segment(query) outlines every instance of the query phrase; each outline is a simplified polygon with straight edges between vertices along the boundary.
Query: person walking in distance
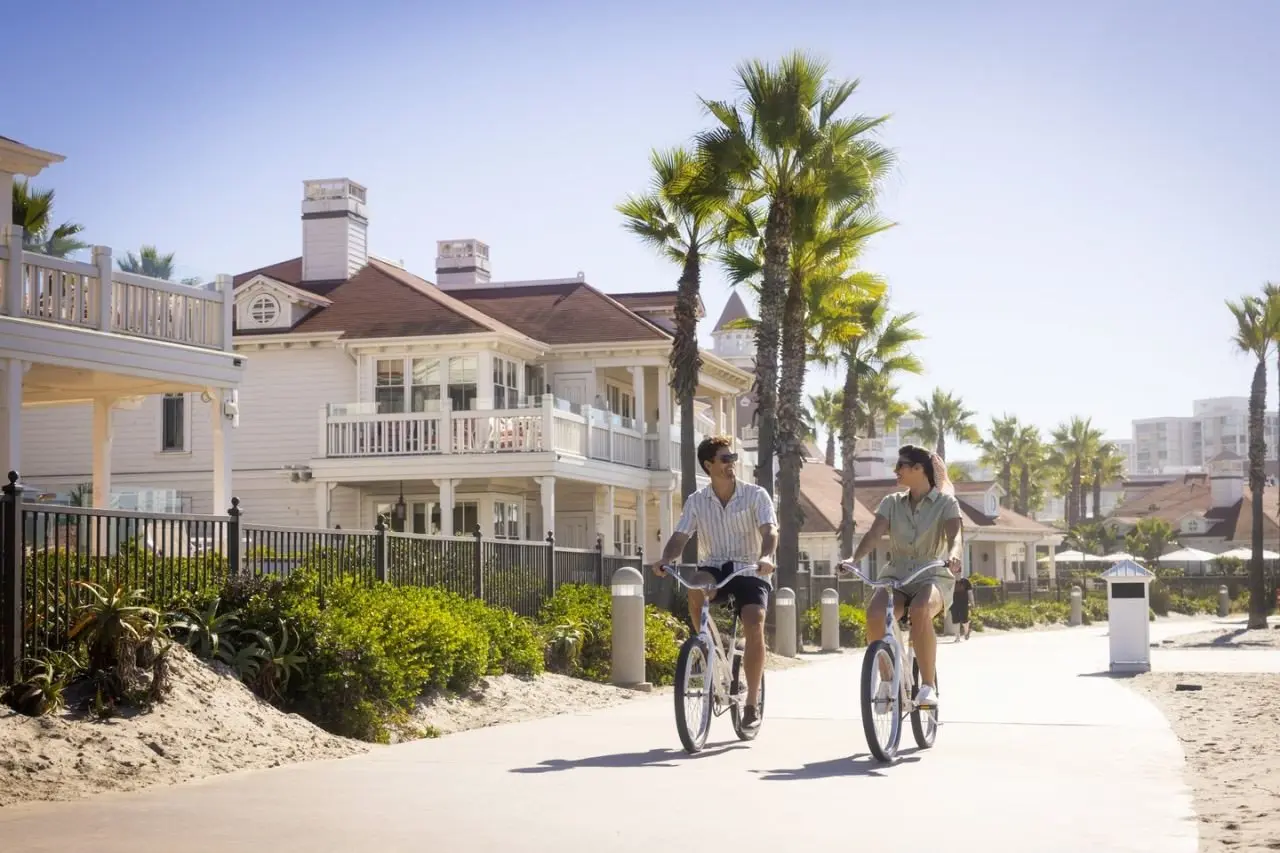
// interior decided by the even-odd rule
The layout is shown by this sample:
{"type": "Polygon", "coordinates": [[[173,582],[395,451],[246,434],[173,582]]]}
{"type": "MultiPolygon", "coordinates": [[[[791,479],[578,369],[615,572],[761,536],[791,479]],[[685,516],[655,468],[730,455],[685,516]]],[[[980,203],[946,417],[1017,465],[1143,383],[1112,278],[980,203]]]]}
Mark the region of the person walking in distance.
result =
{"type": "Polygon", "coordinates": [[[950,611],[952,621],[957,627],[957,632],[956,642],[970,637],[971,631],[970,610],[975,604],[974,599],[973,584],[967,576],[962,576],[956,580],[950,611]]]}
{"type": "MultiPolygon", "coordinates": [[[[704,438],[697,450],[698,463],[711,480],[710,485],[691,494],[684,504],[682,514],[658,561],[651,568],[659,576],[665,574],[664,565],[677,563],[691,535],[697,534],[699,568],[720,582],[748,563],[758,566],[734,578],[716,593],[715,597],[733,595],[736,612],[743,627],[745,646],[743,663],[747,682],[747,696],[741,724],[747,729],[759,726],[758,693],[766,657],[764,624],[774,569],[773,556],[777,543],[777,521],[774,503],[767,491],[754,484],[737,482],[734,466],[738,458],[727,435],[704,438]]],[[[687,601],[692,624],[699,624],[704,591],[690,589],[687,601]]]]}
{"type": "MultiPolygon", "coordinates": [[[[857,563],[888,534],[891,560],[881,577],[903,579],[930,562],[945,560],[946,566],[893,593],[893,610],[899,619],[906,608],[910,610],[910,633],[920,670],[921,685],[916,701],[922,707],[937,707],[936,670],[936,637],[933,620],[953,598],[954,576],[961,572],[961,510],[942,457],[919,446],[903,445],[894,471],[901,490],[887,495],[880,503],[873,523],[856,548],[849,563],[857,563]]],[[[866,616],[868,645],[884,636],[885,608],[889,605],[888,589],[878,588],[869,603],[866,616]]],[[[890,673],[885,672],[876,700],[886,703],[891,694],[890,673]]]]}

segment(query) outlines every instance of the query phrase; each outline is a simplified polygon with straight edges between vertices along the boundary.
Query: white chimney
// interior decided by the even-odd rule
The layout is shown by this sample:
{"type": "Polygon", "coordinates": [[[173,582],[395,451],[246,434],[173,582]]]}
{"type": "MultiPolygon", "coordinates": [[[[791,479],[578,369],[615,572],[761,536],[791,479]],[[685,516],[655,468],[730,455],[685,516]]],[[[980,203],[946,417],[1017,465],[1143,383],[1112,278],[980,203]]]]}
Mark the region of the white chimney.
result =
{"type": "Polygon", "coordinates": [[[1224,451],[1207,462],[1207,469],[1210,482],[1211,496],[1211,508],[1215,509],[1232,507],[1242,499],[1245,474],[1245,459],[1230,451],[1224,451]]]}
{"type": "Polygon", "coordinates": [[[475,239],[439,240],[437,246],[436,272],[437,286],[444,290],[474,289],[488,286],[490,281],[489,248],[485,243],[475,239]]]}
{"type": "Polygon", "coordinates": [[[884,460],[884,440],[880,438],[862,438],[855,441],[854,466],[854,475],[856,479],[882,479],[892,475],[884,460]]]}
{"type": "Polygon", "coordinates": [[[360,270],[368,262],[366,188],[346,178],[304,181],[304,198],[302,202],[303,242],[303,281],[316,281],[345,280],[360,270]]]}

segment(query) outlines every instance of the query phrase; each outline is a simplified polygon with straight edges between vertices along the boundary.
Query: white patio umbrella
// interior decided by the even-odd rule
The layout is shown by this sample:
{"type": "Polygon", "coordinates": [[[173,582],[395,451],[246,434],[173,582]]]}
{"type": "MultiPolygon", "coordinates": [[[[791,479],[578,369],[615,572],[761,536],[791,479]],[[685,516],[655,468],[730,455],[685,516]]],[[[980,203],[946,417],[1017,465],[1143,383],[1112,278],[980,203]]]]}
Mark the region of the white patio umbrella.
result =
{"type": "Polygon", "coordinates": [[[1165,554],[1160,557],[1160,561],[1181,562],[1208,562],[1216,559],[1217,555],[1201,550],[1193,548],[1184,548],[1165,554]]]}
{"type": "MultiPolygon", "coordinates": [[[[1239,547],[1215,556],[1223,558],[1237,559],[1247,561],[1252,559],[1252,549],[1243,547],[1239,547]]],[[[1280,559],[1280,554],[1263,549],[1261,557],[1265,560],[1275,560],[1280,559]]]]}
{"type": "MultiPolygon", "coordinates": [[[[1102,562],[1104,558],[1091,555],[1085,554],[1077,550],[1069,550],[1055,554],[1053,559],[1057,562],[1102,562]]],[[[1042,557],[1037,562],[1048,562],[1050,557],[1042,557]]]]}
{"type": "Polygon", "coordinates": [[[1100,559],[1107,562],[1114,563],[1122,561],[1140,562],[1139,558],[1126,552],[1117,552],[1103,556],[1100,559]]]}

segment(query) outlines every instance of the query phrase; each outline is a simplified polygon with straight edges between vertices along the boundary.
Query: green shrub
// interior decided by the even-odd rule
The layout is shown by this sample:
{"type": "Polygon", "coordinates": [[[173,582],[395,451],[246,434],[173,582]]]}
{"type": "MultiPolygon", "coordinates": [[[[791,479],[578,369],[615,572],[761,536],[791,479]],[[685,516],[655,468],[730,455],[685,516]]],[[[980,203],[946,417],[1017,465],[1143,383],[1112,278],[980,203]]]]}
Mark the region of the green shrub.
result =
{"type": "MultiPolygon", "coordinates": [[[[839,643],[841,647],[850,648],[866,646],[866,615],[865,610],[847,603],[840,603],[839,608],[839,643]]],[[[821,604],[809,608],[803,615],[803,636],[806,642],[817,645],[821,642],[821,604]]]]}
{"type": "Polygon", "coordinates": [[[991,628],[1001,630],[1032,628],[1037,622],[1036,613],[1031,607],[1022,602],[1008,602],[997,606],[981,608],[980,612],[984,628],[991,628]]]}
{"type": "Polygon", "coordinates": [[[1107,602],[1104,598],[1096,597],[1091,597],[1083,599],[1082,606],[1082,622],[1087,625],[1097,622],[1103,622],[1107,621],[1109,612],[1107,602]]]}
{"type": "MultiPolygon", "coordinates": [[[[568,584],[560,587],[544,605],[537,620],[547,640],[546,661],[549,669],[576,677],[605,682],[610,679],[612,650],[611,589],[591,584],[568,584]]],[[[679,648],[688,634],[688,628],[680,618],[653,605],[645,605],[646,679],[655,684],[666,684],[672,681],[679,648]]]]}
{"type": "Polygon", "coordinates": [[[972,574],[968,576],[973,586],[999,586],[1000,582],[995,578],[990,576],[979,574],[972,574]]]}

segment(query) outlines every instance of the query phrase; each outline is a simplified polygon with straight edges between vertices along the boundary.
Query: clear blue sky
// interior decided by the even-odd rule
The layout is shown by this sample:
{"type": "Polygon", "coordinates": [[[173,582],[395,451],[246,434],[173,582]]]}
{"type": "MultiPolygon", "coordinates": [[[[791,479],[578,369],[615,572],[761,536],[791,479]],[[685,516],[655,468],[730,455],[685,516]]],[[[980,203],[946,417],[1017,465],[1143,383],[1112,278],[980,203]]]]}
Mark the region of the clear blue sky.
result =
{"type": "MultiPolygon", "coordinates": [[[[300,253],[300,185],[305,178],[347,176],[369,186],[371,249],[432,277],[435,239],[474,236],[489,242],[496,279],[547,278],[584,272],[606,292],[672,287],[678,272],[625,234],[612,207],[628,192],[646,187],[648,149],[682,142],[707,123],[696,98],[734,95],[734,65],[746,57],[774,58],[798,46],[826,56],[835,75],[862,79],[852,110],[893,114],[883,137],[901,156],[884,205],[899,227],[874,241],[865,265],[888,276],[897,308],[919,312],[927,374],[902,383],[911,397],[938,386],[960,393],[982,418],[1008,411],[1047,429],[1074,414],[1089,415],[1113,437],[1128,436],[1132,418],[1189,413],[1192,398],[1247,393],[1251,366],[1231,351],[1225,300],[1280,278],[1280,116],[1278,112],[1280,5],[1272,0],[909,3],[577,2],[444,4],[433,2],[47,2],[25,6],[23,34],[5,55],[10,74],[0,133],[68,156],[37,181],[58,190],[58,215],[85,223],[89,240],[124,250],[149,241],[178,254],[181,275],[237,272],[300,253]]],[[[703,286],[710,324],[729,294],[718,269],[703,286]]],[[[813,388],[835,378],[813,374],[813,388]]]]}

